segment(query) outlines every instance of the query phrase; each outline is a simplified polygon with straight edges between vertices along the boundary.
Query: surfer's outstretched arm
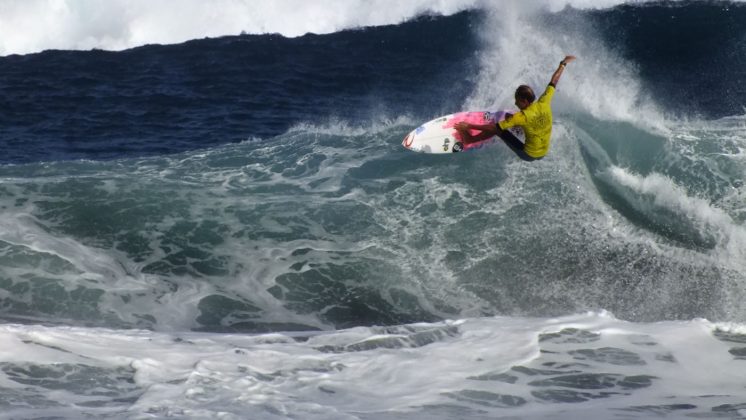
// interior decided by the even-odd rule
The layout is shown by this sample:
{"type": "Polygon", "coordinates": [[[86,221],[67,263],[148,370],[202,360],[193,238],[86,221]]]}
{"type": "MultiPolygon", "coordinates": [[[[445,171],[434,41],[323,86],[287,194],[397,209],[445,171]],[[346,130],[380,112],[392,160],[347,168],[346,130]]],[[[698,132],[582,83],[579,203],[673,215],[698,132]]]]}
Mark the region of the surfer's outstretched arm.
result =
{"type": "Polygon", "coordinates": [[[567,55],[560,63],[559,66],[552,76],[550,83],[552,85],[556,87],[557,84],[562,74],[567,63],[568,63],[576,59],[576,57],[571,55],[567,55]]]}

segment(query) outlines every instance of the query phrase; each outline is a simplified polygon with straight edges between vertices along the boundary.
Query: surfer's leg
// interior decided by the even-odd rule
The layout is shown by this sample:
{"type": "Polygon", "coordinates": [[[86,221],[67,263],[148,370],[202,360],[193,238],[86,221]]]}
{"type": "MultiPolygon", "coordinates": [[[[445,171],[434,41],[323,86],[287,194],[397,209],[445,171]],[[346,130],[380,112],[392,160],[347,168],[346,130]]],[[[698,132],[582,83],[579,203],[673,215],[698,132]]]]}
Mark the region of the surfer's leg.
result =
{"type": "Polygon", "coordinates": [[[519,139],[514,136],[508,131],[503,131],[500,136],[500,137],[511,150],[521,159],[525,161],[529,162],[537,160],[542,158],[536,158],[529,155],[525,152],[524,148],[524,144],[519,139]]]}

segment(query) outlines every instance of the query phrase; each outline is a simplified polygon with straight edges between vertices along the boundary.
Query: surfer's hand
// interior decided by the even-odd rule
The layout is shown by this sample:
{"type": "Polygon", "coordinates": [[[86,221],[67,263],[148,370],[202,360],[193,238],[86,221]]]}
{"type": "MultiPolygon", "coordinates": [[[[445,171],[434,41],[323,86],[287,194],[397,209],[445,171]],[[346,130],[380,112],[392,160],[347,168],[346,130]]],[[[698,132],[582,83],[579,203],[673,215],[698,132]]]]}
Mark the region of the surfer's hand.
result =
{"type": "Polygon", "coordinates": [[[462,121],[455,124],[454,127],[457,130],[466,130],[470,128],[470,124],[462,121]]]}
{"type": "Polygon", "coordinates": [[[570,55],[569,55],[564,58],[565,59],[561,61],[565,64],[566,64],[576,59],[576,56],[570,55]]]}

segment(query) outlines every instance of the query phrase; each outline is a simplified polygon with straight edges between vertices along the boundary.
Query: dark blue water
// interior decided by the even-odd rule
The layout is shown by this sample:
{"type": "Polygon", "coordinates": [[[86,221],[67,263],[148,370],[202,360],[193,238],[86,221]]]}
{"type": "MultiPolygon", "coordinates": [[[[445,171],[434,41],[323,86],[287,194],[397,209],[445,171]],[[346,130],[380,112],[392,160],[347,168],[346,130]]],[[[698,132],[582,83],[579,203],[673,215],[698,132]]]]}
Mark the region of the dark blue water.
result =
{"type": "Polygon", "coordinates": [[[617,7],[610,11],[591,12],[592,19],[603,35],[606,43],[639,66],[640,75],[653,96],[673,112],[690,116],[695,114],[711,118],[742,114],[745,104],[746,82],[746,8],[742,3],[722,2],[707,2],[657,3],[639,6],[625,5],[617,7]]]}
{"type": "Polygon", "coordinates": [[[137,155],[158,155],[277,135],[299,122],[317,121],[334,117],[350,121],[370,118],[371,114],[393,118],[403,113],[422,118],[448,110],[463,100],[474,84],[468,76],[476,71],[469,59],[478,47],[474,34],[464,28],[477,17],[476,11],[445,18],[423,18],[397,26],[354,30],[322,36],[309,34],[295,39],[274,35],[249,35],[191,41],[180,45],[142,47],[122,52],[90,51],[54,51],[2,58],[0,68],[2,147],[0,161],[10,163],[72,159],[107,159],[137,155]],[[419,62],[430,63],[424,69],[419,62]]]}

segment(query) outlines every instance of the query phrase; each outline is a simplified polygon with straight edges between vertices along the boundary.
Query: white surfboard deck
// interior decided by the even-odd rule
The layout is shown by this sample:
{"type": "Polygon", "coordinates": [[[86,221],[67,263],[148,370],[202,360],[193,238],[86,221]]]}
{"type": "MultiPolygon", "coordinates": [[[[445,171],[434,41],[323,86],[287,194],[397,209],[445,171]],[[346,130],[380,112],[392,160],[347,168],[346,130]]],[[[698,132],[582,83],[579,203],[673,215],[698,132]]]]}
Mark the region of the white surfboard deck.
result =
{"type": "MultiPolygon", "coordinates": [[[[498,139],[497,135],[482,141],[464,145],[460,134],[453,128],[456,123],[463,121],[479,125],[492,124],[504,120],[507,114],[511,114],[517,111],[467,111],[444,116],[434,119],[423,124],[408,134],[404,139],[402,143],[405,148],[418,152],[434,154],[444,154],[477,149],[498,139]]],[[[525,141],[525,136],[521,127],[515,127],[507,130],[521,141],[525,141]]],[[[478,130],[471,130],[472,135],[480,134],[478,130]]]]}

